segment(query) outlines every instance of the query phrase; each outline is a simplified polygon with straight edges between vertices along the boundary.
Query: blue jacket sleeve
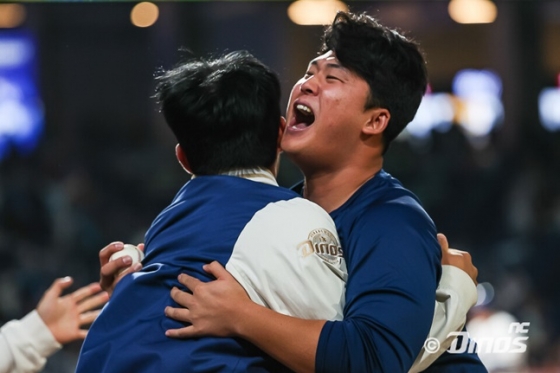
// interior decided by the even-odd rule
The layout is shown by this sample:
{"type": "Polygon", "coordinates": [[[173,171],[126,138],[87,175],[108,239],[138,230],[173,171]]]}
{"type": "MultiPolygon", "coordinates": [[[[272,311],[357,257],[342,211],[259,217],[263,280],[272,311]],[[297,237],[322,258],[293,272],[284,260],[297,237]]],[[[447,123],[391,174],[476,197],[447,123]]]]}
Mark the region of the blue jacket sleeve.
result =
{"type": "Polygon", "coordinates": [[[327,322],[321,333],[316,356],[316,372],[387,372],[392,373],[407,372],[424,343],[429,331],[433,316],[436,289],[441,273],[441,253],[433,223],[424,211],[404,204],[386,204],[369,210],[346,227],[339,227],[341,238],[346,237],[343,247],[347,261],[349,278],[347,284],[344,320],[327,322]]]}

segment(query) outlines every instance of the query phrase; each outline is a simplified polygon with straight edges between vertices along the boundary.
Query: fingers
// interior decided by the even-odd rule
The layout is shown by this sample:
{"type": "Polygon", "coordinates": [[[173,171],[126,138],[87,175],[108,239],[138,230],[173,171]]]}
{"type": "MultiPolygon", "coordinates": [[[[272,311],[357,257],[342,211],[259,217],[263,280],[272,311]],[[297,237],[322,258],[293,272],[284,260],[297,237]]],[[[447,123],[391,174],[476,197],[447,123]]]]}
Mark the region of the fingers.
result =
{"type": "Polygon", "coordinates": [[[127,274],[136,272],[142,269],[143,267],[143,265],[139,262],[125,269],[120,271],[115,279],[114,285],[122,279],[127,274]]]}
{"type": "Polygon", "coordinates": [[[124,246],[123,242],[117,241],[108,245],[101,250],[99,254],[100,263],[101,267],[102,267],[109,262],[109,257],[110,259],[111,255],[118,251],[122,250],[124,246]]]}
{"type": "Polygon", "coordinates": [[[123,242],[118,241],[110,244],[105,247],[99,252],[100,266],[100,284],[102,289],[111,292],[114,285],[114,278],[120,269],[128,267],[132,262],[132,258],[128,256],[125,256],[113,261],[109,261],[110,257],[116,252],[121,251],[124,247],[123,242]]]}
{"type": "Polygon", "coordinates": [[[216,278],[230,277],[230,275],[228,271],[218,262],[214,261],[209,264],[203,266],[203,269],[208,273],[212,275],[216,278]]]}
{"type": "Polygon", "coordinates": [[[478,278],[478,268],[472,264],[472,272],[471,277],[475,284],[476,285],[478,285],[477,276],[478,278]]]}
{"type": "Polygon", "coordinates": [[[445,235],[441,233],[438,233],[437,235],[437,239],[442,251],[449,249],[449,246],[448,241],[445,235]]]}
{"type": "Polygon", "coordinates": [[[87,298],[78,304],[78,311],[81,313],[95,309],[99,308],[105,304],[109,300],[109,296],[107,292],[104,291],[87,298]]]}
{"type": "Polygon", "coordinates": [[[108,263],[101,268],[100,284],[102,289],[106,291],[110,294],[112,293],[116,285],[122,278],[131,273],[137,272],[143,268],[142,263],[135,263],[134,265],[130,266],[132,260],[130,256],[126,256],[117,259],[108,263]]]}
{"type": "Polygon", "coordinates": [[[197,335],[194,330],[194,329],[193,325],[178,329],[170,329],[165,332],[166,336],[172,338],[189,338],[196,337],[197,335]]]}
{"type": "Polygon", "coordinates": [[[174,288],[171,291],[171,297],[175,302],[184,307],[188,308],[191,303],[192,298],[192,294],[180,290],[176,287],[172,287],[174,288]]]}
{"type": "Polygon", "coordinates": [[[75,339],[73,340],[82,340],[86,338],[87,334],[87,330],[80,330],[82,329],[78,330],[78,333],[75,339]]]}
{"type": "Polygon", "coordinates": [[[118,274],[119,270],[120,270],[129,266],[132,264],[132,258],[127,255],[108,262],[101,267],[101,276],[109,277],[113,277],[118,274]]]}
{"type": "MultiPolygon", "coordinates": [[[[194,291],[194,290],[198,285],[202,283],[201,281],[196,278],[183,273],[178,276],[178,281],[182,284],[186,286],[189,290],[194,291]]],[[[206,266],[202,267],[206,270],[206,266]]],[[[173,290],[172,293],[173,295],[173,290]]]]}
{"type": "Polygon", "coordinates": [[[144,252],[144,250],[145,244],[143,243],[139,243],[137,246],[137,248],[143,252],[144,252]]]}
{"type": "Polygon", "coordinates": [[[190,310],[183,308],[176,308],[168,306],[165,309],[165,315],[168,317],[178,321],[190,323],[191,322],[190,315],[190,310]]]}
{"type": "Polygon", "coordinates": [[[468,262],[472,262],[472,258],[470,253],[469,252],[451,248],[449,248],[448,251],[449,255],[453,255],[465,257],[468,262]]]}
{"type": "Polygon", "coordinates": [[[73,300],[77,303],[90,296],[101,291],[101,287],[99,283],[92,283],[88,285],[81,288],[80,288],[69,295],[73,300]]]}
{"type": "MultiPolygon", "coordinates": [[[[191,322],[190,315],[190,310],[185,308],[175,308],[169,306],[165,308],[165,315],[170,318],[178,321],[190,323],[191,322]]],[[[188,338],[195,337],[196,334],[192,325],[186,327],[178,329],[171,329],[166,331],[166,336],[173,338],[188,338]]],[[[174,300],[180,292],[181,293],[191,296],[190,294],[181,292],[176,287],[172,291],[172,298],[175,294],[174,300]]],[[[183,305],[180,301],[179,304],[183,305]]]]}
{"type": "Polygon", "coordinates": [[[72,277],[67,276],[67,277],[56,279],[53,283],[45,293],[45,297],[53,298],[57,298],[61,295],[64,290],[65,289],[72,285],[73,281],[72,277]]]}
{"type": "Polygon", "coordinates": [[[101,288],[107,291],[111,291],[114,286],[118,281],[115,278],[123,268],[127,271],[132,262],[132,258],[129,256],[125,256],[112,261],[111,261],[102,266],[100,272],[100,282],[101,288]]]}
{"type": "Polygon", "coordinates": [[[99,314],[100,314],[101,310],[97,310],[93,311],[85,312],[79,315],[79,325],[81,326],[88,325],[92,324],[99,314]]]}
{"type": "Polygon", "coordinates": [[[478,284],[477,279],[478,273],[478,269],[474,265],[472,261],[472,257],[469,252],[450,248],[443,251],[442,260],[442,264],[455,266],[464,271],[469,275],[475,284],[478,284]]]}

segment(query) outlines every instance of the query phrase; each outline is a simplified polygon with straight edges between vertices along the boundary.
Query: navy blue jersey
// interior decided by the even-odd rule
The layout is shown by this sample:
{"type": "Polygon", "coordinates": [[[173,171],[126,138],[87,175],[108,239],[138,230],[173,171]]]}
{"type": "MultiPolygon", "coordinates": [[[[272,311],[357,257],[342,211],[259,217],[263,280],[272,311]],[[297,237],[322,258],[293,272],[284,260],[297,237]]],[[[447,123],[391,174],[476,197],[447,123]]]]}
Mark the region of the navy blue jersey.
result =
{"type": "Polygon", "coordinates": [[[432,320],[436,290],[441,274],[441,249],[437,241],[435,225],[412,193],[403,187],[398,180],[381,170],[340,207],[331,213],[337,227],[347,265],[348,277],[343,321],[328,321],[321,332],[316,358],[316,372],[407,372],[426,340],[432,320]]]}
{"type": "Polygon", "coordinates": [[[406,372],[412,365],[428,334],[433,317],[436,289],[441,273],[441,250],[437,241],[435,226],[414,195],[388,174],[381,171],[367,182],[340,207],[331,213],[336,224],[343,247],[349,275],[346,291],[346,302],[343,321],[327,322],[321,333],[316,358],[316,371],[321,372],[406,372]]]}
{"type": "Polygon", "coordinates": [[[250,343],[237,338],[214,338],[210,337],[180,340],[166,337],[164,331],[186,326],[164,316],[165,306],[177,306],[169,295],[173,286],[182,287],[176,279],[179,274],[185,272],[204,281],[212,280],[202,269],[203,265],[216,260],[228,269],[244,287],[254,301],[280,312],[299,317],[341,319],[343,301],[345,267],[334,223],[325,211],[290,190],[278,187],[271,174],[260,172],[255,181],[233,176],[198,176],[187,183],[179,192],[172,203],[155,220],[146,235],[146,254],[141,271],[124,277],[117,285],[111,299],[92,326],[83,345],[77,368],[77,373],[87,373],[250,372],[282,372],[288,370],[250,343]],[[331,292],[317,292],[318,286],[327,286],[331,292]],[[316,280],[304,281],[309,276],[316,280]],[[331,244],[323,248],[325,241],[331,244]]]}

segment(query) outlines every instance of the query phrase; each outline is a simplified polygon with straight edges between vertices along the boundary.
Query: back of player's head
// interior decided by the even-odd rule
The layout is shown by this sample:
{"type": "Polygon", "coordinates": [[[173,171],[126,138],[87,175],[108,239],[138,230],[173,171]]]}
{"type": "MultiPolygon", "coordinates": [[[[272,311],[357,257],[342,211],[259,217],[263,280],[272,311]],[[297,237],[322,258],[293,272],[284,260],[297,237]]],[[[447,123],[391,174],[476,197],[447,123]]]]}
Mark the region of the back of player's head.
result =
{"type": "Polygon", "coordinates": [[[157,79],[156,97],[160,103],[162,112],[187,158],[193,173],[199,175],[214,174],[240,168],[270,167],[276,158],[277,144],[281,113],[280,108],[280,83],[275,73],[248,52],[236,51],[215,59],[200,59],[192,60],[162,74],[157,79]]]}
{"type": "Polygon", "coordinates": [[[406,126],[414,117],[418,108],[427,85],[427,73],[424,59],[415,43],[401,35],[396,31],[379,24],[375,19],[364,14],[358,15],[350,13],[339,12],[330,26],[325,30],[321,52],[333,51],[342,65],[362,78],[368,83],[370,90],[370,96],[366,103],[366,109],[379,107],[387,109],[391,115],[389,123],[383,134],[383,138],[386,151],[390,143],[406,126]]]}

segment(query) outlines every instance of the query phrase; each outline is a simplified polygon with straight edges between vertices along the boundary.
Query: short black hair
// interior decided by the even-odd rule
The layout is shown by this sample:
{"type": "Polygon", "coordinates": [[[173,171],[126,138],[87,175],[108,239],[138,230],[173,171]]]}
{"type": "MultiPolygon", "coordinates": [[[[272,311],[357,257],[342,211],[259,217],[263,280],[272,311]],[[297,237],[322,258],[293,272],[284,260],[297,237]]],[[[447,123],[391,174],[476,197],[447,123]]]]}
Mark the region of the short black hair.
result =
{"type": "Polygon", "coordinates": [[[417,44],[413,41],[406,38],[397,32],[380,24],[373,18],[365,14],[360,15],[344,12],[338,12],[332,24],[325,29],[320,55],[332,50],[342,65],[362,78],[369,84],[370,94],[365,105],[365,109],[378,107],[387,109],[391,115],[389,123],[383,134],[384,148],[384,153],[393,139],[413,120],[427,86],[427,75],[426,64],[417,44]]]}
{"type": "Polygon", "coordinates": [[[280,104],[281,90],[278,77],[272,70],[246,51],[237,51],[212,59],[193,59],[157,77],[156,97],[161,106],[161,111],[186,155],[193,173],[197,175],[210,175],[241,168],[270,167],[276,159],[278,136],[281,114],[280,104]]]}

